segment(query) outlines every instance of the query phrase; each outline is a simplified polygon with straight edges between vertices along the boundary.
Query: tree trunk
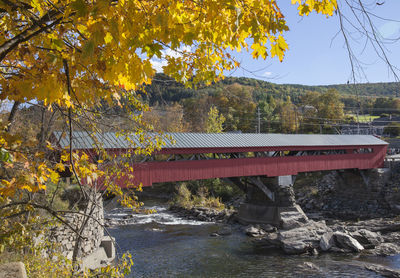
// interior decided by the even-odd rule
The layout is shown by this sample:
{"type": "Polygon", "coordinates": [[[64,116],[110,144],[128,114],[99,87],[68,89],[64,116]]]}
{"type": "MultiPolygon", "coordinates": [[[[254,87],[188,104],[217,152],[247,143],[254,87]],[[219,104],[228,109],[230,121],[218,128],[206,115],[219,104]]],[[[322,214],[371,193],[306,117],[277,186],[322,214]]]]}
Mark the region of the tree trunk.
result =
{"type": "Polygon", "coordinates": [[[15,101],[9,115],[8,120],[8,124],[5,129],[7,132],[11,132],[12,127],[12,123],[15,117],[17,111],[20,104],[20,102],[19,101],[15,101]]]}

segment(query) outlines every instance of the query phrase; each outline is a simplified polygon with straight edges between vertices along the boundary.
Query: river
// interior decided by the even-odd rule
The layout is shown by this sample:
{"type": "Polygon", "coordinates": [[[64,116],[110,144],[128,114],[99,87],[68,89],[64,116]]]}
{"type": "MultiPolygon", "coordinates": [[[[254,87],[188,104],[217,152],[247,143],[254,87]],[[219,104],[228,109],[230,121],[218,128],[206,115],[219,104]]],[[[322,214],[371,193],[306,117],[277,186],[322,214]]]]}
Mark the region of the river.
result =
{"type": "Polygon", "coordinates": [[[139,214],[133,215],[126,209],[115,209],[106,214],[106,217],[119,219],[127,218],[127,224],[109,228],[109,232],[116,239],[118,252],[124,252],[128,251],[133,255],[134,265],[131,277],[234,277],[383,277],[364,269],[363,265],[369,263],[380,264],[397,269],[400,268],[400,256],[388,257],[378,257],[348,254],[323,254],[316,256],[293,256],[285,255],[279,252],[254,246],[249,238],[242,232],[233,230],[233,234],[226,236],[213,237],[209,235],[221,229],[223,224],[201,222],[182,219],[167,211],[167,206],[160,201],[148,200],[145,204],[145,208],[158,210],[157,212],[149,215],[139,214]],[[305,262],[310,262],[319,267],[320,271],[311,272],[300,267],[305,262]]]}

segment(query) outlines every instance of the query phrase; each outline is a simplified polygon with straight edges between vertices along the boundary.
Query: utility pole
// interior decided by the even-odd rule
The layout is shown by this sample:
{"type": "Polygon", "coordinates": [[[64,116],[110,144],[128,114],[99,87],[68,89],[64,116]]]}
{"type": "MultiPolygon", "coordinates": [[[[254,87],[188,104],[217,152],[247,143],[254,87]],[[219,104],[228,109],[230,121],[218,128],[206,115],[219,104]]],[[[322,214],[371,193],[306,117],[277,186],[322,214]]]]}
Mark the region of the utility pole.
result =
{"type": "Polygon", "coordinates": [[[258,106],[257,110],[258,124],[257,129],[258,133],[262,133],[260,132],[261,124],[261,116],[260,109],[258,106]]]}

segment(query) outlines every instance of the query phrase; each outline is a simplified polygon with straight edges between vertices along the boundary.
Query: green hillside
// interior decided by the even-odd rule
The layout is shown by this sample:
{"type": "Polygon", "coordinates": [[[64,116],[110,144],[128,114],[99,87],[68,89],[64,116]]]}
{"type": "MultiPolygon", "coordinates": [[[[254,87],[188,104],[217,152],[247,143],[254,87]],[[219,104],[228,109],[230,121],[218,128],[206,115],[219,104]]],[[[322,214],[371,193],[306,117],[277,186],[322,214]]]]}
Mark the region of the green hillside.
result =
{"type": "Polygon", "coordinates": [[[151,106],[155,103],[163,104],[171,102],[178,102],[184,99],[195,97],[200,94],[215,95],[218,91],[223,90],[224,86],[236,83],[248,87],[251,91],[255,100],[263,99],[266,95],[271,95],[275,97],[284,99],[289,96],[294,103],[298,102],[300,96],[304,94],[308,91],[313,91],[322,93],[332,88],[337,90],[342,95],[346,98],[354,96],[365,97],[400,97],[400,83],[393,82],[387,83],[378,83],[348,84],[344,84],[321,86],[312,86],[296,84],[277,84],[251,78],[239,77],[228,77],[217,83],[207,86],[200,86],[196,89],[186,88],[163,74],[157,74],[152,84],[146,88],[148,100],[151,106]]]}

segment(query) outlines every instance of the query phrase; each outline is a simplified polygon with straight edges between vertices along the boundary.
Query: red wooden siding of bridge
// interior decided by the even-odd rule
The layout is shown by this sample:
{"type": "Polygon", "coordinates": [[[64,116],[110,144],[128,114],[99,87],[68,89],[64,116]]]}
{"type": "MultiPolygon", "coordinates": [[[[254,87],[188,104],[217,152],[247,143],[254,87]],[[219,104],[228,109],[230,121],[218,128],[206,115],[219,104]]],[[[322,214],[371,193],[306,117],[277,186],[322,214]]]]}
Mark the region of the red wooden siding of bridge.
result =
{"type": "MultiPolygon", "coordinates": [[[[374,151],[370,153],[353,153],[353,150],[364,147],[363,146],[327,147],[313,147],[314,150],[331,149],[344,149],[350,152],[345,154],[332,154],[301,156],[261,157],[222,159],[171,161],[153,161],[133,165],[135,178],[134,181],[128,181],[123,178],[117,182],[123,187],[141,182],[143,186],[150,186],[154,183],[193,180],[214,178],[237,177],[265,175],[270,177],[288,175],[295,175],[301,172],[306,172],[347,169],[369,169],[382,167],[386,152],[387,146],[383,145],[370,146],[364,146],[374,151]]],[[[224,149],[224,153],[232,152],[230,153],[238,152],[238,149],[224,149]]],[[[199,150],[190,150],[186,149],[183,153],[198,153],[199,150]]],[[[201,151],[205,153],[213,153],[217,150],[210,149],[201,151]]],[[[274,148],[275,151],[280,150],[285,151],[294,148],[274,148]]],[[[177,150],[171,150],[175,153],[182,153],[177,150]]],[[[163,153],[169,153],[169,150],[164,150],[163,153]]],[[[312,148],[308,147],[303,149],[309,150],[312,148]]],[[[296,146],[296,150],[302,149],[296,146]]]]}

